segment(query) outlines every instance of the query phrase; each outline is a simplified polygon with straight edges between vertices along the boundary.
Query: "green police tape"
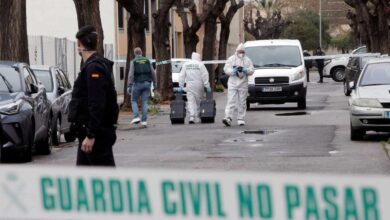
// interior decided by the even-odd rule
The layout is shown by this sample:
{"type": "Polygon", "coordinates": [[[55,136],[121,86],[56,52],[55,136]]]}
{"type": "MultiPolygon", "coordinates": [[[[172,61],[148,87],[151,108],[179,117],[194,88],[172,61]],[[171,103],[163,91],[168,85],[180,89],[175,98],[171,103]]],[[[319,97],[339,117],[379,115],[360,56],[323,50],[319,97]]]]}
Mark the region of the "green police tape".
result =
{"type": "Polygon", "coordinates": [[[248,219],[307,220],[317,219],[336,220],[342,219],[369,220],[390,219],[390,209],[386,207],[390,202],[390,176],[365,176],[290,174],[197,171],[113,169],[46,167],[0,166],[0,219],[58,219],[77,220],[86,219],[90,220],[99,219],[167,219],[222,219],[227,220],[248,219]]]}

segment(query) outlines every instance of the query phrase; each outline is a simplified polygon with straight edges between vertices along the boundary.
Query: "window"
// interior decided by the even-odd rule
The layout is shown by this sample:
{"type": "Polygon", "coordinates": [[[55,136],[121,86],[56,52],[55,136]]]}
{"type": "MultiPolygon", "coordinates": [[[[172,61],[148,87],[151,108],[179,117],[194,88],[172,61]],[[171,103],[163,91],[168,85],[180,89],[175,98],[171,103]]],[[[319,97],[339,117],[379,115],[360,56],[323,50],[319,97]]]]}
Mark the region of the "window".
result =
{"type": "Polygon", "coordinates": [[[0,66],[0,79],[2,86],[0,86],[0,91],[5,91],[5,92],[9,91],[9,88],[7,87],[10,87],[11,91],[16,92],[21,91],[21,80],[19,72],[14,69],[14,68],[6,66],[0,66]]]}
{"type": "Polygon", "coordinates": [[[263,68],[282,67],[280,66],[290,67],[294,67],[298,66],[302,64],[301,59],[301,55],[299,46],[285,46],[279,45],[281,46],[260,46],[250,47],[246,48],[246,53],[248,57],[252,60],[255,67],[263,68]]]}
{"type": "Polygon", "coordinates": [[[157,10],[157,5],[156,0],[151,0],[151,6],[152,14],[156,12],[157,10]]]}
{"type": "Polygon", "coordinates": [[[31,92],[32,91],[31,86],[32,85],[34,84],[35,85],[34,79],[32,75],[28,70],[26,67],[24,68],[23,69],[23,74],[26,88],[27,92],[31,92]]]}
{"type": "Polygon", "coordinates": [[[53,85],[52,78],[51,74],[49,70],[34,70],[35,75],[36,75],[40,82],[42,82],[42,83],[46,89],[47,92],[52,92],[53,90],[53,85]]]}
{"type": "Polygon", "coordinates": [[[123,12],[123,8],[121,3],[118,2],[118,28],[121,30],[123,30],[124,26],[123,12]]]}
{"type": "Polygon", "coordinates": [[[373,64],[368,64],[368,65],[364,71],[363,76],[360,82],[360,86],[365,86],[386,85],[390,85],[390,63],[375,63],[373,64]]]}
{"type": "Polygon", "coordinates": [[[62,70],[57,70],[60,75],[61,79],[62,79],[63,83],[65,89],[71,89],[71,86],[69,81],[65,74],[62,70]]]}

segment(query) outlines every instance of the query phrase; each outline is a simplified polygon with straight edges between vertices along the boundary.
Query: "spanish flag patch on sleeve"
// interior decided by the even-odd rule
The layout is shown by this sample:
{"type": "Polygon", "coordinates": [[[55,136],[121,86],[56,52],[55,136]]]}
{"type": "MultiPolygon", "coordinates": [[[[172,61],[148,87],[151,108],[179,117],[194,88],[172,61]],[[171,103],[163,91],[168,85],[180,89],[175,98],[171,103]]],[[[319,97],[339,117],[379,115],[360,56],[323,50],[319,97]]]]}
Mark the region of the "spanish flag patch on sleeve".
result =
{"type": "Polygon", "coordinates": [[[91,76],[93,78],[99,78],[100,76],[100,74],[98,73],[92,73],[91,76]]]}

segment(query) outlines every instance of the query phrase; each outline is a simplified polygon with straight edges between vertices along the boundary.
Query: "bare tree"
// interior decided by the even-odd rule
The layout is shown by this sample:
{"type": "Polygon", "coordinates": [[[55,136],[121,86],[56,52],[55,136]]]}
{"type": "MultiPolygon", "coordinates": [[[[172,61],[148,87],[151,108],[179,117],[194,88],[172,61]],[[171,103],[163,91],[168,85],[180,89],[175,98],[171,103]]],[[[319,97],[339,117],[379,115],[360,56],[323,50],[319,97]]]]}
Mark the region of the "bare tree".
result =
{"type": "Polygon", "coordinates": [[[124,103],[123,107],[127,108],[131,105],[129,96],[127,93],[127,88],[129,68],[131,60],[134,58],[133,51],[134,47],[140,47],[145,53],[146,49],[146,41],[145,30],[148,25],[148,15],[145,14],[145,0],[117,0],[117,2],[121,4],[126,10],[130,15],[127,22],[127,44],[128,42],[127,51],[127,55],[125,73],[124,96],[124,103]]]}
{"type": "MultiPolygon", "coordinates": [[[[219,42],[218,57],[219,60],[223,60],[227,59],[227,46],[229,41],[230,31],[230,25],[234,17],[238,10],[244,6],[244,1],[242,0],[236,1],[238,0],[230,0],[230,5],[226,13],[220,13],[219,18],[221,23],[220,40],[219,42]]],[[[218,80],[221,75],[223,71],[223,64],[220,64],[216,72],[218,75],[218,80]]]]}
{"type": "Polygon", "coordinates": [[[28,42],[27,32],[26,17],[26,0],[0,0],[0,60],[9,60],[29,63],[28,42]]]}
{"type": "MultiPolygon", "coordinates": [[[[221,13],[222,14],[225,8],[227,3],[230,0],[216,0],[215,6],[207,18],[206,18],[204,26],[205,26],[205,30],[204,31],[205,35],[203,39],[203,60],[213,60],[214,58],[216,46],[216,41],[217,41],[216,37],[217,33],[217,20],[221,13]]],[[[213,86],[215,77],[214,76],[214,64],[210,64],[206,66],[209,73],[209,77],[211,85],[213,86]]]]}
{"type": "Polygon", "coordinates": [[[374,52],[389,53],[390,51],[390,26],[389,28],[390,20],[390,2],[387,0],[345,0],[346,3],[353,8],[354,8],[355,12],[350,11],[347,15],[348,18],[351,19],[351,25],[355,32],[359,37],[367,46],[370,51],[374,52]]]}
{"type": "Polygon", "coordinates": [[[78,27],[80,28],[86,25],[92,25],[96,28],[98,35],[98,45],[97,50],[100,54],[104,54],[104,35],[101,22],[100,9],[100,5],[99,7],[100,0],[73,0],[75,4],[77,15],[78,23],[78,27]]]}
{"type": "MultiPolygon", "coordinates": [[[[158,10],[153,15],[154,20],[154,24],[153,35],[153,42],[155,49],[157,62],[160,61],[169,60],[171,56],[170,43],[170,25],[169,16],[170,10],[176,0],[160,0],[158,10]]],[[[173,96],[173,86],[171,74],[171,65],[157,65],[157,75],[158,87],[161,98],[161,101],[170,100],[173,96]]]]}
{"type": "Polygon", "coordinates": [[[285,6],[281,2],[276,0],[272,1],[262,0],[257,0],[255,4],[252,4],[252,6],[248,6],[248,12],[245,17],[244,22],[244,26],[246,31],[252,35],[256,39],[275,39],[279,38],[284,29],[289,25],[289,21],[285,20],[282,15],[282,8],[285,6]],[[252,15],[254,11],[256,11],[256,15],[252,15]]]}
{"type": "Polygon", "coordinates": [[[202,5],[202,12],[198,15],[197,5],[194,0],[176,0],[175,3],[177,7],[177,12],[182,21],[183,27],[185,54],[186,57],[190,59],[192,52],[196,51],[196,47],[199,41],[199,37],[198,37],[197,33],[214,8],[215,2],[218,0],[203,0],[202,5]],[[191,21],[191,25],[189,25],[188,13],[185,11],[189,9],[191,21]]]}

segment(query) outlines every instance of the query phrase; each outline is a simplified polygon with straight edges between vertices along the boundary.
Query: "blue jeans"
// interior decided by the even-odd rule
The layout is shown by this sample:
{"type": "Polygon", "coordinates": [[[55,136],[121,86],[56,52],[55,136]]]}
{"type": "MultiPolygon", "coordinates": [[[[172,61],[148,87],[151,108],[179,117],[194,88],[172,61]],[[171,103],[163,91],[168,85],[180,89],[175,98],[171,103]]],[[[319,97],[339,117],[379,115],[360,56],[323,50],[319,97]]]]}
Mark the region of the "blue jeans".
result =
{"type": "Polygon", "coordinates": [[[137,101],[139,97],[141,97],[142,105],[142,117],[141,121],[146,123],[147,119],[148,107],[148,100],[150,96],[151,84],[151,82],[135,82],[132,89],[132,93],[131,97],[132,101],[132,110],[135,118],[139,117],[138,107],[138,103],[137,101]]]}

